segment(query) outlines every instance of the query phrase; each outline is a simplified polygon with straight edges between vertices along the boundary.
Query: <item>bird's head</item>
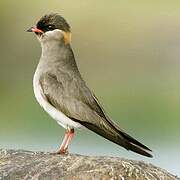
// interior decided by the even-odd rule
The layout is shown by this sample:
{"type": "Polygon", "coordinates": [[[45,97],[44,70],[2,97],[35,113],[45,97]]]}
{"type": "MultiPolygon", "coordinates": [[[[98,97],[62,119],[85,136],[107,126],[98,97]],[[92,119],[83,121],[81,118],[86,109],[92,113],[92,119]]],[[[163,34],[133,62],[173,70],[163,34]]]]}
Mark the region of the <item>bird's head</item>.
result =
{"type": "Polygon", "coordinates": [[[61,16],[60,15],[55,13],[51,13],[51,14],[44,15],[37,23],[36,26],[32,27],[26,31],[29,32],[34,32],[41,43],[43,43],[49,41],[57,41],[62,42],[65,44],[69,44],[71,40],[71,34],[70,27],[66,20],[61,16]]]}

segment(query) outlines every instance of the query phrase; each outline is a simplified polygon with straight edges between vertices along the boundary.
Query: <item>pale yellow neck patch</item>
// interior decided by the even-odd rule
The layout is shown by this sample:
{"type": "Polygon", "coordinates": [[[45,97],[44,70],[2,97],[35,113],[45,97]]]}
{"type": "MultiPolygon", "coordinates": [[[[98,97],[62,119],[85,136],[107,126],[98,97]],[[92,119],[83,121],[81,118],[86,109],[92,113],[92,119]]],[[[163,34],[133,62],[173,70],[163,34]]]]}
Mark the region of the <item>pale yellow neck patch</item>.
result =
{"type": "Polygon", "coordinates": [[[71,32],[63,32],[64,38],[64,42],[65,44],[69,44],[71,41],[71,32]]]}

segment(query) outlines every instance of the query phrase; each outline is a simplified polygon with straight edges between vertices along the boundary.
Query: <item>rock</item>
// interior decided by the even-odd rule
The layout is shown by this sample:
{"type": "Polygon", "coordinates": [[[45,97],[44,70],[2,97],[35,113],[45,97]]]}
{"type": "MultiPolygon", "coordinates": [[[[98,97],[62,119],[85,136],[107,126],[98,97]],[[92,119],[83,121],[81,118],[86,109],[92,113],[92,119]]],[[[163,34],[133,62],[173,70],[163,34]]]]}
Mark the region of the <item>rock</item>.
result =
{"type": "Polygon", "coordinates": [[[147,164],[141,161],[137,161],[124,159],[115,157],[105,157],[85,156],[73,154],[63,155],[52,155],[48,153],[40,152],[34,152],[22,150],[8,150],[0,149],[0,180],[28,180],[32,179],[45,180],[57,180],[61,179],[68,180],[110,180],[108,179],[115,180],[135,180],[133,179],[140,180],[175,180],[180,179],[172,175],[166,171],[154,166],[150,164],[147,164]]]}

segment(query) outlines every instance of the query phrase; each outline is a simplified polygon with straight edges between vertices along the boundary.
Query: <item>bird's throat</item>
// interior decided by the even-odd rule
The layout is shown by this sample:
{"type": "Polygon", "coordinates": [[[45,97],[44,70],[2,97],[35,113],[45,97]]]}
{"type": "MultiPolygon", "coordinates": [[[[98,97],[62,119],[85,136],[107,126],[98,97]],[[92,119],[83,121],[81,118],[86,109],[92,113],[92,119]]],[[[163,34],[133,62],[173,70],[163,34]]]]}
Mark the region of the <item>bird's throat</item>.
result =
{"type": "Polygon", "coordinates": [[[59,59],[66,59],[66,58],[69,54],[69,48],[68,46],[63,44],[56,41],[50,41],[52,42],[42,43],[41,45],[42,49],[42,53],[41,57],[48,59],[48,61],[53,61],[59,59]]]}

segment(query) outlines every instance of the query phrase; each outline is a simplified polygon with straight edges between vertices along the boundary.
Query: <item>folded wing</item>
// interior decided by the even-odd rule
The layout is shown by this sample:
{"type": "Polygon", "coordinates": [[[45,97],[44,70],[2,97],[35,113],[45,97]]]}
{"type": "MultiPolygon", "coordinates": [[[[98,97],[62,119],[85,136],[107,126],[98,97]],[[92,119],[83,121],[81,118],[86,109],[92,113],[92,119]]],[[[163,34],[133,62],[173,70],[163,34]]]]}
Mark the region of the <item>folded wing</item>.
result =
{"type": "Polygon", "coordinates": [[[123,147],[128,150],[130,150],[145,156],[152,157],[152,155],[147,151],[151,151],[150,149],[139,142],[127,134],[122,130],[106,115],[99,103],[97,99],[89,89],[81,78],[76,76],[72,78],[70,75],[64,73],[59,74],[55,73],[49,73],[47,72],[41,76],[40,80],[40,84],[42,88],[45,97],[46,97],[50,104],[70,118],[84,126],[90,130],[119,145],[123,147]],[[68,81],[64,80],[68,77],[68,81]],[[67,76],[65,79],[63,76],[67,76]],[[59,76],[62,79],[58,79],[59,76]]]}

